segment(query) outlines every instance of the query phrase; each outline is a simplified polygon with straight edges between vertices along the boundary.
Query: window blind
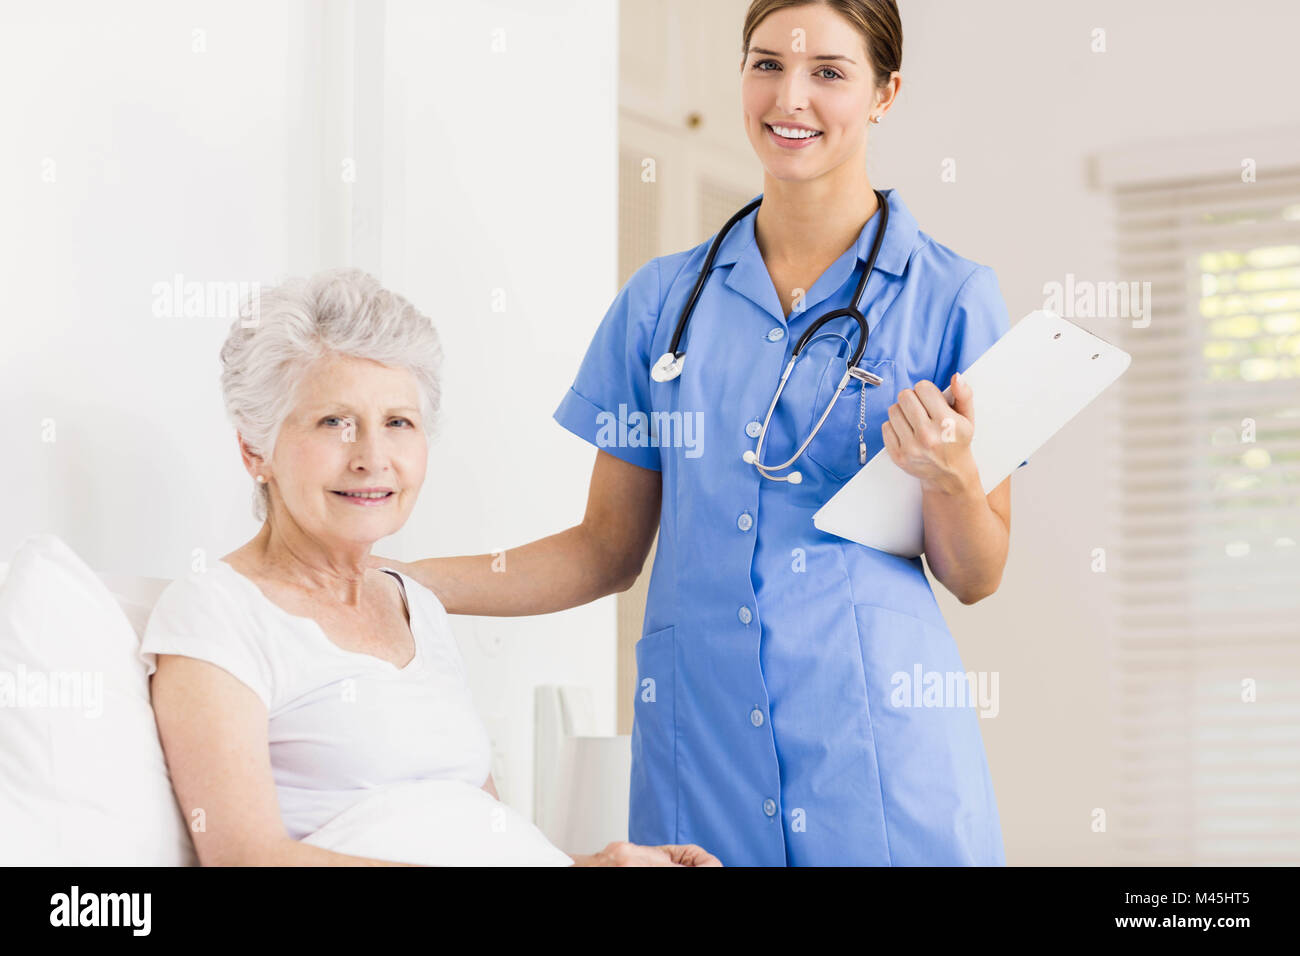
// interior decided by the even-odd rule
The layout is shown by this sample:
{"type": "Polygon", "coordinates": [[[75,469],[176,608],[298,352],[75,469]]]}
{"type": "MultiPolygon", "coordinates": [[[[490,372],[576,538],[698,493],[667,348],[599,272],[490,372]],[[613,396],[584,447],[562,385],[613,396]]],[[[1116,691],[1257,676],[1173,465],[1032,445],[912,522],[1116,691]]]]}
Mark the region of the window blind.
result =
{"type": "Polygon", "coordinates": [[[1122,862],[1157,865],[1279,865],[1300,863],[1300,167],[1260,169],[1253,183],[1224,177],[1112,185],[1121,280],[1150,284],[1149,322],[1124,320],[1116,342],[1134,357],[1117,386],[1115,523],[1106,567],[1114,596],[1116,650],[1117,812],[1108,816],[1122,862]]]}

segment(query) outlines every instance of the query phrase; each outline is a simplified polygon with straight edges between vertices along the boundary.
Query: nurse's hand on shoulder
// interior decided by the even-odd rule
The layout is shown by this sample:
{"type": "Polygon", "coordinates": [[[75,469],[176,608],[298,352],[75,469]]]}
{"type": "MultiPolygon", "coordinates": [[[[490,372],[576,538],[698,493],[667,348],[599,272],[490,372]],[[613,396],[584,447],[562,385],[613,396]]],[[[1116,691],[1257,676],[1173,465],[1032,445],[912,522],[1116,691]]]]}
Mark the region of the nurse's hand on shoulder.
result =
{"type": "Polygon", "coordinates": [[[602,851],[590,856],[574,855],[575,866],[723,866],[719,860],[696,845],[678,845],[646,846],[620,841],[609,843],[602,851]]]}
{"type": "Polygon", "coordinates": [[[970,444],[974,429],[973,389],[958,375],[953,375],[952,386],[954,404],[950,407],[935,383],[925,380],[899,393],[898,401],[887,409],[889,420],[881,425],[884,445],[892,460],[904,471],[920,480],[925,487],[945,490],[964,483],[974,465],[970,444]]]}

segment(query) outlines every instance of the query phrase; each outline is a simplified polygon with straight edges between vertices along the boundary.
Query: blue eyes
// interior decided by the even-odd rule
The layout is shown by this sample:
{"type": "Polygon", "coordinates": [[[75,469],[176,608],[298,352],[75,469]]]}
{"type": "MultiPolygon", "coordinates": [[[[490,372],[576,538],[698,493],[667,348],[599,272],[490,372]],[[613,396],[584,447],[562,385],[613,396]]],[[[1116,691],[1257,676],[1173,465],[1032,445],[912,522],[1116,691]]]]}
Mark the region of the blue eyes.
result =
{"type": "MultiPolygon", "coordinates": [[[[321,424],[325,424],[334,421],[342,421],[343,419],[338,416],[330,416],[322,419],[321,424]]],[[[404,422],[409,426],[414,427],[410,420],[405,418],[398,417],[388,420],[391,421],[397,421],[404,422]]]]}
{"type": "MultiPolygon", "coordinates": [[[[776,61],[768,59],[757,61],[754,65],[753,70],[761,72],[773,72],[773,70],[764,69],[765,66],[770,64],[780,70],[780,64],[776,61]]],[[[832,68],[828,67],[824,67],[815,71],[814,75],[821,74],[829,74],[829,76],[823,76],[824,79],[842,79],[842,75],[832,68]]]]}

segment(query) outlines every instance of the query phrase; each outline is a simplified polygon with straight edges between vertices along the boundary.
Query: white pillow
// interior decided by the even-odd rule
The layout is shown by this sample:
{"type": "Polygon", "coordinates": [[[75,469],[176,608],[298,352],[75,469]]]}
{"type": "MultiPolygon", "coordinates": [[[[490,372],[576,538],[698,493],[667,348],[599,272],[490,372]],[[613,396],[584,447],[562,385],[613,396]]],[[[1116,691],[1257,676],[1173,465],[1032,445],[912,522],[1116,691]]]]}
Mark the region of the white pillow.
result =
{"type": "Polygon", "coordinates": [[[552,844],[532,823],[485,791],[459,780],[427,780],[388,785],[357,802],[300,842],[347,854],[382,860],[437,866],[570,866],[575,861],[552,844]]]}
{"type": "Polygon", "coordinates": [[[58,536],[44,534],[27,537],[14,556],[0,590],[0,779],[0,865],[196,865],[197,859],[170,782],[151,706],[146,666],[139,654],[139,635],[97,575],[58,536]]]}

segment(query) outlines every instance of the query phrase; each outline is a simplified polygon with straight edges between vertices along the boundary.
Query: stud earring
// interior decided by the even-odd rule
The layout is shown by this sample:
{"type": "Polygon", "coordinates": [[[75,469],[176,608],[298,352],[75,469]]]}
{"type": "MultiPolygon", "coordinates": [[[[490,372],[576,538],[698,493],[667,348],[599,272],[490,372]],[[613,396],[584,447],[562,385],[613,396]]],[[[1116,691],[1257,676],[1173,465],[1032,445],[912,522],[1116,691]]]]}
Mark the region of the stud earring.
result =
{"type": "Polygon", "coordinates": [[[259,483],[266,483],[266,480],[265,476],[258,474],[260,475],[255,476],[255,480],[259,483]]]}
{"type": "Polygon", "coordinates": [[[871,122],[876,125],[879,125],[880,121],[880,116],[874,116],[871,118],[871,122]]]}

